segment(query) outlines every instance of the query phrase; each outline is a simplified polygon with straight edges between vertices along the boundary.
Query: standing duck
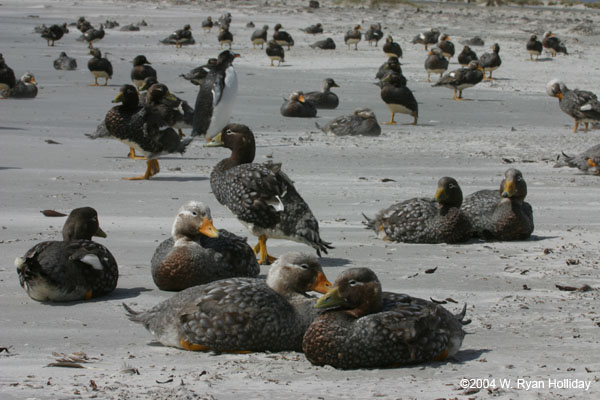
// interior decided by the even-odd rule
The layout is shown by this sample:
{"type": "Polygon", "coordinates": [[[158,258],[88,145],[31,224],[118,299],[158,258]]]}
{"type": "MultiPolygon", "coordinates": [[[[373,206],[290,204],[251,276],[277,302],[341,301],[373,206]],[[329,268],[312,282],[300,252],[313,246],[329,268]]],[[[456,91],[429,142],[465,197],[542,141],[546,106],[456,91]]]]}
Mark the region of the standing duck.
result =
{"type": "Polygon", "coordinates": [[[308,26],[307,28],[301,29],[304,32],[308,34],[313,34],[311,35],[319,34],[323,33],[323,28],[321,23],[316,23],[318,24],[308,26]]]}
{"type": "Polygon", "coordinates": [[[314,104],[306,100],[302,92],[292,92],[287,100],[285,100],[280,109],[281,115],[285,117],[292,117],[309,118],[316,117],[317,113],[317,109],[314,104]]]}
{"type": "Polygon", "coordinates": [[[389,34],[383,47],[383,52],[389,57],[395,57],[402,58],[402,51],[401,47],[398,43],[394,42],[392,36],[390,35],[389,34]]]}
{"type": "Polygon", "coordinates": [[[254,50],[258,44],[259,45],[260,45],[262,50],[264,47],[265,42],[266,44],[269,26],[268,25],[264,25],[263,27],[254,31],[251,36],[251,41],[253,45],[254,50]]]}
{"type": "Polygon", "coordinates": [[[312,49],[318,48],[324,50],[335,50],[336,48],[335,42],[334,42],[332,38],[328,37],[326,39],[318,41],[309,45],[309,47],[314,48],[312,49]]]}
{"type": "Polygon", "coordinates": [[[589,173],[600,174],[600,170],[594,161],[596,159],[600,159],[600,145],[596,145],[579,154],[574,156],[570,156],[562,152],[557,157],[555,165],[552,167],[557,168],[567,166],[571,168],[576,168],[585,173],[589,173]]]}
{"type": "Polygon", "coordinates": [[[133,67],[131,73],[131,79],[138,90],[143,86],[146,78],[149,77],[157,78],[157,74],[156,70],[149,65],[151,64],[144,55],[137,55],[132,61],[133,67]]]}
{"type": "Polygon", "coordinates": [[[437,42],[437,46],[442,52],[443,56],[447,58],[448,60],[454,56],[455,52],[455,48],[454,44],[449,40],[451,39],[447,34],[443,34],[440,36],[440,40],[438,44],[437,42]]]}
{"type": "Polygon", "coordinates": [[[55,42],[61,39],[65,33],[69,33],[69,31],[66,23],[60,25],[53,25],[46,29],[41,33],[41,37],[47,40],[47,46],[54,46],[55,42]]]}
{"type": "Polygon", "coordinates": [[[337,95],[329,90],[334,87],[339,87],[332,78],[328,78],[323,81],[321,91],[309,92],[304,94],[304,98],[309,102],[313,104],[318,109],[335,109],[339,104],[339,100],[337,95]]]}
{"type": "Polygon", "coordinates": [[[16,86],[8,91],[8,97],[15,98],[35,98],[38,93],[37,83],[33,74],[29,72],[26,72],[15,85],[16,86]]]}
{"type": "Polygon", "coordinates": [[[600,145],[596,145],[579,154],[571,157],[563,152],[557,156],[556,162],[553,167],[556,168],[567,166],[571,168],[576,168],[585,173],[589,173],[600,174],[600,170],[594,161],[596,159],[600,159],[600,145]]]}
{"type": "Polygon", "coordinates": [[[391,111],[391,117],[388,124],[393,125],[397,123],[394,120],[395,114],[398,113],[407,114],[413,116],[413,125],[417,125],[418,115],[418,104],[412,92],[406,85],[406,79],[401,75],[393,73],[380,80],[382,85],[380,94],[382,99],[391,111]]]}
{"type": "Polygon", "coordinates": [[[62,228],[63,241],[47,241],[39,243],[33,247],[22,257],[18,257],[15,261],[20,283],[32,299],[38,301],[63,302],[79,300],[86,300],[105,295],[113,291],[117,285],[118,275],[118,267],[114,258],[107,248],[93,241],[91,236],[106,237],[99,225],[97,211],[90,207],[73,209],[62,228]]]}
{"type": "Polygon", "coordinates": [[[209,31],[210,33],[214,24],[211,16],[208,16],[202,23],[201,25],[205,32],[209,33],[209,31]]]}
{"type": "Polygon", "coordinates": [[[535,61],[538,61],[540,56],[543,49],[543,47],[542,42],[540,42],[535,34],[531,34],[530,38],[526,44],[526,48],[530,56],[530,61],[534,61],[533,55],[534,56],[535,54],[535,61]]]}
{"type": "Polygon", "coordinates": [[[273,40],[275,40],[279,45],[288,47],[289,51],[294,44],[294,41],[291,35],[286,32],[281,30],[283,28],[281,24],[276,24],[274,28],[273,40]]]}
{"type": "Polygon", "coordinates": [[[483,70],[478,61],[471,61],[467,67],[458,69],[443,76],[433,87],[442,86],[454,90],[453,100],[463,100],[462,91],[467,88],[475,86],[483,80],[483,70]],[[458,96],[456,95],[458,90],[458,96]]]}
{"type": "Polygon", "coordinates": [[[160,171],[158,159],[162,155],[176,152],[184,153],[192,138],[181,140],[179,135],[172,128],[160,129],[166,124],[162,119],[159,112],[152,105],[159,103],[162,98],[171,96],[165,85],[153,85],[148,91],[146,104],[140,105],[137,89],[133,86],[127,84],[122,86],[119,93],[112,102],[122,104],[113,108],[106,114],[104,122],[98,126],[96,133],[89,136],[93,139],[101,137],[111,137],[119,140],[143,154],[143,158],[147,160],[147,168],[143,176],[123,179],[130,180],[146,180],[155,175],[160,171]]]}
{"type": "Polygon", "coordinates": [[[264,164],[252,163],[255,156],[255,143],[253,133],[246,125],[230,124],[205,147],[217,147],[222,146],[232,150],[231,156],[221,161],[214,167],[210,178],[212,191],[219,202],[232,212],[259,240],[254,249],[256,254],[260,254],[259,263],[264,264],[275,260],[268,254],[266,243],[268,238],[286,239],[306,244],[314,248],[318,255],[332,248],[330,244],[321,239],[319,232],[319,226],[309,207],[296,190],[292,182],[281,169],[281,164],[266,163],[264,164]]]}
{"type": "Polygon", "coordinates": [[[352,30],[347,31],[344,37],[344,41],[345,43],[348,47],[349,50],[352,44],[353,45],[355,46],[355,50],[357,50],[357,46],[359,42],[360,42],[362,37],[362,33],[360,32],[361,28],[361,25],[355,25],[352,30]]]}
{"type": "Polygon", "coordinates": [[[542,42],[543,47],[550,51],[553,57],[555,57],[557,53],[562,53],[567,55],[567,49],[560,39],[555,36],[551,31],[545,32],[543,37],[542,42]]]}
{"type": "Polygon", "coordinates": [[[212,138],[225,127],[231,117],[238,89],[237,74],[232,64],[234,60],[241,56],[229,50],[225,50],[219,54],[216,64],[208,73],[206,77],[202,80],[196,100],[194,109],[193,128],[191,136],[204,136],[208,139],[212,138]]]}
{"type": "Polygon", "coordinates": [[[229,30],[229,25],[223,25],[225,26],[221,26],[219,32],[218,37],[218,41],[220,45],[221,49],[222,49],[224,45],[227,45],[229,49],[231,49],[231,45],[233,41],[233,35],[229,30]]]}
{"type": "Polygon", "coordinates": [[[427,72],[427,82],[430,82],[430,77],[431,73],[436,73],[440,74],[440,79],[443,74],[448,68],[449,63],[447,59],[443,55],[441,49],[437,48],[434,48],[430,50],[428,55],[425,61],[424,66],[427,72]]]}
{"type": "Polygon", "coordinates": [[[204,284],[221,279],[236,277],[257,277],[260,271],[254,254],[245,239],[223,230],[217,231],[213,225],[210,209],[201,202],[192,201],[185,204],[179,209],[171,230],[172,237],[162,242],[156,250],[151,262],[152,279],[160,290],[179,291],[194,286],[204,284]]]}
{"type": "Polygon", "coordinates": [[[136,312],[124,304],[130,320],[141,324],[159,341],[164,345],[192,351],[206,351],[234,353],[293,351],[301,351],[303,334],[319,311],[313,308],[316,299],[306,293],[312,291],[325,293],[331,286],[316,258],[306,254],[288,253],[280,257],[270,268],[266,280],[247,278],[230,278],[188,288],[144,312],[136,312]]]}
{"type": "Polygon", "coordinates": [[[426,51],[428,50],[428,46],[431,45],[436,44],[440,35],[439,30],[432,28],[429,31],[423,32],[415,36],[412,41],[413,44],[423,44],[426,51]]]}
{"type": "Polygon", "coordinates": [[[202,82],[209,72],[211,72],[217,64],[217,59],[215,58],[208,59],[206,64],[202,65],[191,70],[186,74],[181,74],[180,76],[189,81],[196,86],[200,86],[202,82]]]}
{"type": "Polygon", "coordinates": [[[6,64],[2,54],[0,54],[0,95],[2,95],[2,98],[7,98],[8,92],[11,89],[15,87],[16,83],[16,79],[13,70],[6,64]]]}
{"type": "Polygon", "coordinates": [[[484,80],[492,80],[492,72],[499,68],[501,64],[501,59],[499,55],[500,47],[496,42],[492,47],[492,53],[485,53],[480,57],[479,62],[483,69],[484,75],[484,80]],[[485,73],[489,71],[489,77],[485,78],[485,73]]]}
{"type": "Polygon", "coordinates": [[[94,83],[89,86],[99,86],[98,82],[98,78],[104,78],[105,80],[104,86],[107,86],[108,80],[112,78],[113,72],[112,65],[109,60],[101,56],[101,51],[96,48],[90,49],[90,53],[93,57],[88,61],[88,68],[94,77],[94,83]]]}
{"type": "Polygon", "coordinates": [[[93,47],[93,43],[97,42],[104,38],[105,35],[104,26],[105,25],[101,24],[99,29],[95,29],[93,28],[86,31],[83,35],[84,39],[88,42],[88,46],[91,50],[93,47]]]}
{"type": "Polygon", "coordinates": [[[332,134],[336,136],[354,136],[358,135],[365,136],[379,136],[381,133],[381,129],[372,110],[368,108],[357,108],[351,115],[341,116],[336,118],[322,127],[315,123],[317,127],[327,134],[332,134]]]}
{"type": "Polygon", "coordinates": [[[271,61],[270,66],[274,66],[274,61],[278,61],[278,66],[280,66],[282,62],[285,62],[285,52],[282,46],[278,44],[275,40],[271,40],[268,44],[266,51],[266,53],[270,60],[271,61]]]}
{"type": "Polygon", "coordinates": [[[471,321],[463,321],[465,309],[459,315],[454,315],[436,303],[402,294],[383,292],[379,280],[373,271],[367,268],[350,268],[341,273],[334,283],[334,287],[317,301],[316,308],[325,312],[317,316],[304,335],[303,350],[308,360],[315,365],[328,365],[342,369],[375,368],[396,367],[402,365],[444,360],[456,354],[461,347],[465,334],[462,327],[471,321]]]}
{"type": "Polygon", "coordinates": [[[438,181],[436,193],[434,198],[413,198],[393,205],[380,211],[373,219],[366,218],[366,227],[375,231],[379,238],[384,240],[409,243],[460,243],[471,239],[471,225],[468,218],[460,209],[463,199],[463,194],[455,179],[448,177],[443,177],[438,181]]]}
{"type": "Polygon", "coordinates": [[[61,52],[59,56],[53,63],[54,68],[58,70],[76,70],[77,68],[77,64],[76,59],[67,56],[66,52],[61,52]]]}
{"type": "Polygon", "coordinates": [[[377,24],[372,24],[369,29],[365,32],[364,36],[366,41],[368,41],[368,42],[371,47],[374,41],[376,48],[378,44],[378,41],[382,39],[383,37],[383,33],[381,29],[381,24],[379,23],[375,23],[377,24]]]}
{"type": "Polygon", "coordinates": [[[458,61],[461,66],[465,67],[472,61],[477,61],[478,59],[477,54],[467,45],[466,44],[463,48],[462,52],[458,55],[458,61]]]}
{"type": "Polygon", "coordinates": [[[572,117],[575,122],[573,132],[576,133],[580,123],[584,123],[584,131],[588,131],[590,121],[591,123],[600,121],[600,103],[596,95],[589,91],[585,91],[576,89],[572,90],[568,89],[564,83],[556,79],[547,83],[546,89],[548,96],[559,98],[559,106],[562,111],[572,117]]]}
{"type": "Polygon", "coordinates": [[[529,238],[534,229],[532,205],[524,201],[527,194],[527,186],[522,174],[519,170],[512,168],[506,171],[499,190],[481,190],[466,197],[461,209],[471,222],[474,236],[487,240],[498,240],[502,241],[515,240],[524,240],[529,238]]]}

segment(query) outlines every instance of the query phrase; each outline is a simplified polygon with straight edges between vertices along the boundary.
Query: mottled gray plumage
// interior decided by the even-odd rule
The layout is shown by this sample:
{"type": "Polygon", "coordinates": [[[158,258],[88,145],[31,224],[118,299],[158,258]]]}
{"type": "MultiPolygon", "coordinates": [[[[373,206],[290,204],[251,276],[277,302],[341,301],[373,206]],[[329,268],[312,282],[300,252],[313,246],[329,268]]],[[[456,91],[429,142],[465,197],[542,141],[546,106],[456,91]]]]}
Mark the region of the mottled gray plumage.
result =
{"type": "Polygon", "coordinates": [[[61,52],[59,56],[56,60],[53,61],[53,65],[55,69],[60,70],[76,70],[77,68],[77,64],[76,59],[67,56],[66,52],[61,52]]]}
{"type": "Polygon", "coordinates": [[[513,240],[524,240],[529,238],[534,229],[532,205],[524,201],[527,194],[527,186],[522,174],[519,170],[512,168],[506,171],[499,190],[481,190],[466,197],[461,209],[471,222],[474,236],[488,240],[498,240],[502,241],[513,240]]]}
{"type": "Polygon", "coordinates": [[[246,125],[228,124],[213,141],[215,146],[221,145],[232,150],[232,156],[221,161],[213,168],[210,179],[212,191],[219,202],[226,207],[256,236],[266,235],[267,238],[276,238],[292,240],[309,245],[315,249],[319,255],[331,248],[330,243],[323,241],[319,234],[319,225],[308,205],[296,190],[291,180],[281,169],[281,163],[267,163],[263,164],[253,163],[255,153],[255,144],[253,132],[246,125]]]}
{"type": "Polygon", "coordinates": [[[412,41],[413,44],[423,44],[426,51],[429,45],[437,43],[440,33],[438,29],[431,28],[429,31],[423,32],[415,36],[412,41]]]}
{"type": "Polygon", "coordinates": [[[96,211],[88,206],[72,210],[63,228],[63,241],[47,241],[39,243],[32,248],[22,257],[17,258],[15,262],[20,283],[32,299],[39,301],[61,302],[87,299],[102,296],[113,291],[117,285],[118,275],[117,263],[111,253],[103,246],[91,240],[92,236],[106,237],[105,233],[100,229],[96,211]]]}
{"type": "Polygon", "coordinates": [[[328,37],[326,39],[318,41],[309,45],[312,49],[318,48],[324,50],[334,50],[336,49],[336,45],[332,38],[328,37]]]}
{"type": "Polygon", "coordinates": [[[444,177],[439,180],[435,198],[414,198],[393,205],[380,211],[373,219],[366,218],[365,224],[368,229],[373,229],[380,239],[411,243],[458,243],[470,240],[472,228],[468,218],[460,209],[462,201],[462,191],[454,178],[444,177]]]}
{"type": "Polygon", "coordinates": [[[252,33],[251,37],[251,41],[253,45],[253,48],[256,48],[256,45],[261,45],[261,49],[264,48],[264,44],[267,42],[267,38],[269,26],[268,25],[264,25],[263,27],[256,30],[252,33]]]}
{"type": "Polygon", "coordinates": [[[314,256],[296,253],[289,253],[281,256],[269,271],[266,281],[249,278],[231,278],[189,288],[145,312],[136,312],[124,305],[131,320],[143,324],[163,345],[193,350],[223,352],[256,351],[300,351],[304,332],[317,314],[313,306],[316,299],[305,293],[313,290],[325,293],[330,284],[326,279],[318,262],[314,256]]]}
{"type": "Polygon", "coordinates": [[[377,136],[381,134],[381,129],[372,110],[368,108],[358,108],[350,115],[337,117],[322,127],[315,123],[317,127],[325,133],[340,136],[354,136],[358,135],[367,136],[377,136]]]}
{"type": "Polygon", "coordinates": [[[331,91],[331,87],[339,87],[335,81],[331,78],[326,78],[328,79],[323,80],[322,87],[321,91],[308,92],[304,94],[304,98],[308,101],[315,105],[316,109],[335,109],[339,104],[339,99],[337,95],[331,91]]]}
{"type": "Polygon", "coordinates": [[[386,292],[382,293],[380,283],[373,271],[367,268],[350,268],[341,273],[330,292],[318,300],[316,307],[329,309],[315,319],[306,332],[303,341],[303,350],[308,360],[315,365],[330,365],[336,368],[345,369],[390,367],[432,361],[438,361],[454,355],[460,349],[465,333],[461,327],[470,321],[463,321],[464,311],[458,315],[454,315],[438,304],[406,295],[386,292]]]}
{"type": "Polygon", "coordinates": [[[569,156],[563,152],[557,156],[556,162],[553,168],[557,168],[567,166],[573,168],[577,168],[583,172],[588,173],[600,174],[600,169],[596,167],[590,166],[588,160],[600,159],[600,144],[592,147],[581,153],[574,156],[569,156]]]}
{"type": "Polygon", "coordinates": [[[301,28],[301,32],[302,31],[308,34],[318,34],[323,33],[323,28],[321,23],[316,23],[318,24],[311,25],[306,28],[301,28]]]}
{"type": "Polygon", "coordinates": [[[585,123],[585,131],[587,131],[590,122],[596,122],[600,121],[600,103],[596,95],[589,91],[580,90],[576,89],[572,90],[568,89],[564,83],[556,79],[547,83],[546,88],[547,94],[551,96],[559,99],[559,106],[562,111],[573,118],[575,122],[573,132],[576,132],[580,123],[585,123]]]}
{"type": "Polygon", "coordinates": [[[218,230],[218,237],[210,237],[216,234],[212,224],[210,209],[201,202],[191,201],[182,206],[179,210],[172,227],[172,237],[162,242],[155,251],[151,261],[151,271],[154,282],[162,290],[168,290],[179,291],[194,286],[232,277],[256,277],[260,271],[254,253],[247,243],[246,239],[235,235],[225,230],[218,230]]]}
{"type": "Polygon", "coordinates": [[[443,56],[441,49],[437,48],[430,49],[430,51],[425,61],[424,66],[427,72],[427,82],[430,82],[430,77],[431,73],[437,73],[441,76],[448,68],[449,61],[443,56]]]}

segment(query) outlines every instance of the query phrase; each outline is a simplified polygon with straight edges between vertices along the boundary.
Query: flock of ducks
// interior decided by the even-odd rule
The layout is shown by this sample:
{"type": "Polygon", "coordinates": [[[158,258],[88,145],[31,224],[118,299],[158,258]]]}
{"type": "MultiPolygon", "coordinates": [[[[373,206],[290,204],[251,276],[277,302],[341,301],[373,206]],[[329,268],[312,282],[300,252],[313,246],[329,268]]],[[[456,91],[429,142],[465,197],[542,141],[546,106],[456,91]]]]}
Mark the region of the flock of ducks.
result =
{"type": "MultiPolygon", "coordinates": [[[[246,239],[214,226],[209,207],[195,200],[181,206],[172,225],[171,237],[160,244],[151,259],[151,275],[158,288],[179,293],[146,311],[136,311],[124,304],[129,319],[142,325],[163,344],[188,350],[239,353],[259,351],[303,351],[310,363],[341,368],[375,368],[446,359],[457,353],[463,341],[466,307],[456,316],[435,302],[383,291],[375,272],[365,267],[345,270],[332,285],[327,279],[317,258],[306,253],[288,253],[275,257],[267,251],[268,238],[292,240],[312,247],[320,257],[334,247],[320,236],[318,220],[278,162],[255,163],[256,146],[254,134],[247,125],[229,123],[238,89],[234,60],[240,56],[232,51],[231,14],[226,13],[215,23],[209,16],[201,25],[207,33],[218,24],[220,46],[229,48],[183,76],[199,88],[194,108],[172,94],[143,54],[132,59],[131,84],[123,84],[113,106],[90,138],[115,138],[130,147],[130,158],[146,160],[145,174],[127,179],[149,179],[160,171],[158,160],[163,154],[183,153],[196,135],[207,139],[205,147],[226,147],[231,153],[213,167],[209,182],[216,199],[259,239],[253,248],[246,239]],[[257,279],[260,264],[272,264],[265,280],[257,279]],[[324,294],[318,300],[308,292],[324,294]],[[193,130],[186,138],[181,129],[193,130]]],[[[464,197],[458,182],[450,177],[440,178],[434,197],[413,198],[387,207],[363,223],[382,240],[410,243],[460,243],[475,238],[483,240],[526,240],[534,230],[532,206],[525,201],[527,186],[521,172],[513,168],[506,170],[499,189],[483,190],[464,197]]],[[[108,249],[92,240],[93,236],[105,237],[94,209],[86,207],[72,210],[63,227],[63,240],[41,242],[15,261],[20,283],[33,300],[59,302],[101,297],[116,289],[119,267],[108,249]]],[[[466,45],[458,57],[461,68],[445,74],[455,50],[449,36],[433,29],[415,36],[413,42],[433,47],[425,58],[426,73],[440,73],[440,80],[433,85],[454,89],[454,99],[462,100],[462,91],[492,77],[492,72],[501,66],[498,43],[492,46],[492,51],[479,57],[466,45]]],[[[391,111],[390,125],[397,113],[409,114],[418,122],[418,105],[401,71],[402,50],[389,35],[382,50],[388,58],[377,73],[382,99],[391,111]]],[[[575,127],[600,120],[600,107],[593,93],[569,89],[560,81],[549,82],[547,93],[559,99],[560,108],[575,119],[575,127]]],[[[280,108],[285,117],[315,117],[318,109],[336,109],[340,99],[330,89],[339,87],[332,78],[326,78],[320,92],[293,92],[280,108]]],[[[372,110],[362,107],[349,116],[341,116],[319,128],[334,135],[380,135],[381,129],[372,110]]],[[[87,64],[97,87],[99,78],[105,78],[104,86],[112,76],[112,64],[92,45],[104,37],[104,25],[96,29],[82,17],[76,23],[93,56],[87,64]]],[[[285,62],[283,47],[292,48],[294,40],[278,23],[269,41],[267,24],[251,34],[251,45],[265,47],[271,61],[285,62]]],[[[600,150],[597,146],[575,157],[563,155],[555,167],[566,165],[597,172],[600,150]]],[[[0,55],[0,92],[16,98],[14,75],[0,55]]],[[[160,41],[178,47],[195,44],[189,24],[160,41]]],[[[51,47],[68,32],[67,23],[43,29],[41,35],[51,47]]],[[[357,50],[362,37],[360,24],[345,34],[344,44],[357,50]]],[[[372,25],[363,38],[375,47],[384,36],[380,23],[372,25]]],[[[565,46],[549,31],[540,46],[567,54],[565,46]]],[[[55,69],[72,70],[78,66],[64,51],[54,63],[55,69]]],[[[532,59],[542,51],[534,34],[526,45],[532,59]]],[[[311,35],[324,33],[320,23],[302,30],[311,35]]],[[[24,83],[35,81],[30,73],[24,83]]]]}

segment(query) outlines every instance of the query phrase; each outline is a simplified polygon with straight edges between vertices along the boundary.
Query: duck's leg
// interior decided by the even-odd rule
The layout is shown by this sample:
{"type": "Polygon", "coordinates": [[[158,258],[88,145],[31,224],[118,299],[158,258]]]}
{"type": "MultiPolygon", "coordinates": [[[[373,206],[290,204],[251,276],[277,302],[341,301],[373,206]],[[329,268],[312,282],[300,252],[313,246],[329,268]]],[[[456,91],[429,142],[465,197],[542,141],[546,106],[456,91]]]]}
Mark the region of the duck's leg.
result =
{"type": "Polygon", "coordinates": [[[458,100],[463,100],[462,93],[462,89],[459,89],[458,100]]]}
{"type": "Polygon", "coordinates": [[[92,84],[89,85],[91,86],[99,86],[98,81],[97,82],[98,77],[94,75],[94,83],[92,84]]]}
{"type": "Polygon", "coordinates": [[[414,117],[413,124],[413,125],[417,125],[418,118],[418,114],[414,113],[416,114],[413,114],[413,119],[414,117]]]}
{"type": "Polygon", "coordinates": [[[390,125],[394,125],[397,123],[394,121],[395,113],[393,112],[391,112],[391,116],[390,121],[386,124],[390,125]]]}
{"type": "Polygon", "coordinates": [[[157,160],[147,160],[147,167],[145,172],[144,175],[137,177],[124,178],[122,179],[129,180],[147,180],[152,176],[154,175],[153,170],[154,166],[153,168],[154,162],[157,160]]]}
{"type": "Polygon", "coordinates": [[[105,79],[105,82],[103,86],[107,86],[108,85],[108,81],[109,79],[107,76],[105,79]]]}
{"type": "Polygon", "coordinates": [[[588,132],[589,128],[589,122],[585,122],[584,125],[584,132],[588,132]]]}
{"type": "Polygon", "coordinates": [[[428,70],[427,75],[427,82],[430,82],[430,73],[428,70]]]}
{"type": "Polygon", "coordinates": [[[136,155],[135,150],[133,147],[130,147],[130,152],[129,150],[128,158],[130,158],[136,160],[146,160],[146,157],[142,156],[140,156],[136,155]]]}
{"type": "Polygon", "coordinates": [[[454,93],[453,98],[454,100],[458,100],[457,95],[457,90],[458,89],[454,88],[454,93]]]}
{"type": "Polygon", "coordinates": [[[184,138],[185,136],[185,135],[182,130],[183,129],[179,128],[178,131],[180,139],[184,138]]]}
{"type": "Polygon", "coordinates": [[[261,265],[268,265],[275,261],[277,259],[276,258],[268,254],[266,245],[267,239],[266,235],[260,235],[258,244],[259,250],[260,255],[258,263],[261,265]]]}
{"type": "Polygon", "coordinates": [[[273,67],[274,66],[273,59],[271,59],[271,63],[270,66],[273,67]]]}
{"type": "Polygon", "coordinates": [[[575,121],[574,127],[573,129],[573,133],[576,133],[579,125],[579,123],[576,119],[575,121]]]}

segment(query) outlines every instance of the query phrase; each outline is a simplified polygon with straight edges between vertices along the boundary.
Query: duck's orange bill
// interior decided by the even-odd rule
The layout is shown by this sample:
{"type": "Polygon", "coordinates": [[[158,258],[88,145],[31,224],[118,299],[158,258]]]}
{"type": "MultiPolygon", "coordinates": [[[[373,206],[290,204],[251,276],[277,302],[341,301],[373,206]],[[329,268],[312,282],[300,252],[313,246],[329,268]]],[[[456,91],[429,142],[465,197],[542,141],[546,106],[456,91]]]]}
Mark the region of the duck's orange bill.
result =
{"type": "Polygon", "coordinates": [[[314,282],[312,287],[309,288],[309,290],[314,291],[325,294],[326,293],[331,289],[332,285],[328,280],[324,274],[323,272],[319,271],[317,277],[314,282]]]}
{"type": "Polygon", "coordinates": [[[218,235],[218,231],[214,226],[212,221],[213,220],[208,218],[204,218],[201,226],[198,230],[199,233],[201,233],[206,236],[212,238],[216,238],[220,235],[218,235]]]}

